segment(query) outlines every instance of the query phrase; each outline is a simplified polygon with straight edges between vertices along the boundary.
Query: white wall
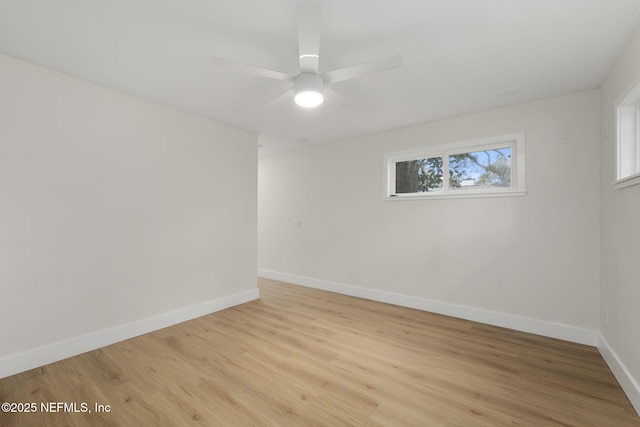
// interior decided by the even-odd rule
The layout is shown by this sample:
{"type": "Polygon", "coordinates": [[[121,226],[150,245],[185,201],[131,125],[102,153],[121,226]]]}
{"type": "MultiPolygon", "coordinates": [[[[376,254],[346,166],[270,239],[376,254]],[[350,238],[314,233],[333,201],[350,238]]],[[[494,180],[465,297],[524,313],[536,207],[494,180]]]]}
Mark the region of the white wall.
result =
{"type": "Polygon", "coordinates": [[[524,330],[539,331],[530,324],[567,326],[557,337],[595,344],[598,316],[599,136],[599,91],[595,90],[492,110],[266,157],[259,159],[259,210],[258,264],[260,274],[385,300],[398,301],[454,314],[524,330]],[[528,194],[523,197],[481,199],[390,201],[382,200],[383,156],[385,152],[512,133],[526,132],[526,169],[528,194]],[[571,135],[570,144],[562,144],[566,135],[571,135]],[[300,219],[302,228],[292,227],[300,219]]]}
{"type": "Polygon", "coordinates": [[[50,346],[166,314],[242,294],[256,296],[257,136],[154,103],[88,83],[5,56],[0,56],[0,326],[0,375],[11,371],[12,355],[22,355],[50,346]],[[237,274],[239,285],[232,284],[237,274]]]}
{"type": "Polygon", "coordinates": [[[616,101],[633,83],[640,84],[640,32],[638,32],[602,85],[602,101],[601,188],[601,251],[600,332],[603,339],[604,355],[609,356],[608,361],[637,409],[640,414],[640,185],[617,190],[611,186],[616,177],[616,128],[615,107],[616,101]],[[607,323],[607,309],[609,314],[607,323]]]}

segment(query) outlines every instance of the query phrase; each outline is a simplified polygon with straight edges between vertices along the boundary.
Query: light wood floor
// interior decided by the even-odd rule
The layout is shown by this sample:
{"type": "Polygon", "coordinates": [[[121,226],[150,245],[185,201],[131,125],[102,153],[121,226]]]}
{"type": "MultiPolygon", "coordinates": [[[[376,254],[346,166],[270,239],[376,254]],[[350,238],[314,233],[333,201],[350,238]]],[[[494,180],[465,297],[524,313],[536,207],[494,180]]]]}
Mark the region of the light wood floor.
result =
{"type": "Polygon", "coordinates": [[[191,426],[338,426],[347,425],[386,426],[640,426],[640,420],[595,348],[418,311],[261,279],[262,299],[0,380],[0,402],[65,402],[86,403],[93,412],[95,403],[111,406],[110,413],[60,413],[0,414],[0,426],[191,426]]]}

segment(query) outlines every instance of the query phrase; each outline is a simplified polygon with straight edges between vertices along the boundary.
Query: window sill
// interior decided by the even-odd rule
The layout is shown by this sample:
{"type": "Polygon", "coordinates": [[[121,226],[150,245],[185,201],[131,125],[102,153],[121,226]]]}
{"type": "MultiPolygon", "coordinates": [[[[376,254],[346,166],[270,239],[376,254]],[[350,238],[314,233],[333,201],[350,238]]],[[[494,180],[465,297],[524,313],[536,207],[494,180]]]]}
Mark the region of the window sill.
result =
{"type": "Polygon", "coordinates": [[[405,201],[410,200],[444,199],[480,198],[519,197],[526,196],[527,190],[522,191],[512,191],[490,192],[460,193],[456,192],[443,194],[435,192],[426,194],[414,195],[406,195],[386,196],[382,198],[385,200],[401,200],[405,201]]]}
{"type": "Polygon", "coordinates": [[[635,174],[616,181],[612,184],[615,189],[620,189],[640,184],[640,173],[635,174]]]}

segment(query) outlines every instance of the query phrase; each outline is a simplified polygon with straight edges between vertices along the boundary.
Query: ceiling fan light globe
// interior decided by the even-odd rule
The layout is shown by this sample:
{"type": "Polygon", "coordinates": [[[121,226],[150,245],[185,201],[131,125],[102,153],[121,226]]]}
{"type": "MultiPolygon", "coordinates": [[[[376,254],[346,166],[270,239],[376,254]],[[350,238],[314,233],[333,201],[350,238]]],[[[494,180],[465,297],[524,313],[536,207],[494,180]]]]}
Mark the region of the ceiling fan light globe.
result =
{"type": "Polygon", "coordinates": [[[294,99],[295,99],[296,104],[302,107],[307,108],[311,108],[316,107],[323,103],[324,98],[322,94],[318,92],[314,91],[304,91],[296,94],[294,99]]]}
{"type": "Polygon", "coordinates": [[[294,81],[295,99],[297,105],[307,108],[312,108],[320,105],[323,101],[323,94],[324,82],[321,76],[313,73],[302,73],[296,77],[294,81]]]}

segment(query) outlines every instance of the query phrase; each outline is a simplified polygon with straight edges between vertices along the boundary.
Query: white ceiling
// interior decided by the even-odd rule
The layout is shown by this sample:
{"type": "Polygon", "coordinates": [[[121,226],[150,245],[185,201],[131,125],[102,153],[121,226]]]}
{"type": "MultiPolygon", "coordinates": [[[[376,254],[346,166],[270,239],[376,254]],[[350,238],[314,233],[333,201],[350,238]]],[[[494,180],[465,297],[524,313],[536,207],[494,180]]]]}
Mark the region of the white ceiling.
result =
{"type": "Polygon", "coordinates": [[[640,24],[640,0],[333,0],[311,1],[322,6],[320,72],[402,53],[403,67],[332,85],[347,102],[329,99],[317,109],[305,110],[289,102],[267,111],[263,107],[289,88],[291,84],[214,67],[210,57],[215,56],[293,74],[298,74],[296,0],[0,0],[0,52],[105,86],[157,101],[259,134],[262,155],[308,144],[337,140],[479,110],[598,87],[640,24]]]}

